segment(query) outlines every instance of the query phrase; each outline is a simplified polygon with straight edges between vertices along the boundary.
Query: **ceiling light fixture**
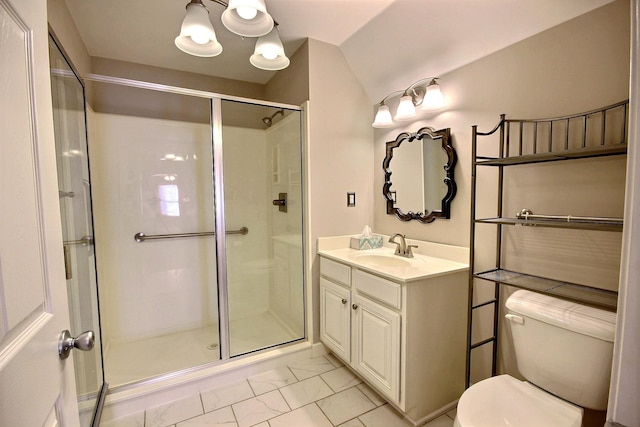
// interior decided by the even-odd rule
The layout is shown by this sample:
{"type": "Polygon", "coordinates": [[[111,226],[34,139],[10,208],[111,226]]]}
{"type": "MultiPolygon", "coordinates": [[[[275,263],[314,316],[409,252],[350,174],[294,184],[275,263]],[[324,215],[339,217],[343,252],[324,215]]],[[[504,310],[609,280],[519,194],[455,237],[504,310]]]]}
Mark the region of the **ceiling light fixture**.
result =
{"type": "MultiPolygon", "coordinates": [[[[286,68],[290,62],[286,55],[277,29],[278,25],[268,13],[264,0],[230,0],[228,4],[222,0],[210,0],[227,8],[221,15],[222,22],[228,30],[242,37],[258,37],[254,53],[250,59],[250,63],[260,69],[272,71],[286,68]]],[[[180,33],[175,39],[175,43],[178,48],[188,54],[201,57],[211,57],[219,55],[223,50],[222,45],[218,42],[212,25],[209,19],[209,13],[202,0],[191,0],[186,7],[186,15],[183,21],[180,33]]]]}
{"type": "Polygon", "coordinates": [[[394,126],[394,120],[399,121],[411,120],[417,116],[416,106],[422,106],[421,110],[431,111],[439,109],[444,106],[444,99],[437,81],[438,77],[429,77],[418,81],[409,86],[405,91],[395,91],[386,96],[378,105],[377,111],[372,126],[376,128],[386,128],[394,126]],[[386,103],[388,99],[400,93],[402,94],[399,101],[395,114],[392,119],[389,107],[386,103]]]}

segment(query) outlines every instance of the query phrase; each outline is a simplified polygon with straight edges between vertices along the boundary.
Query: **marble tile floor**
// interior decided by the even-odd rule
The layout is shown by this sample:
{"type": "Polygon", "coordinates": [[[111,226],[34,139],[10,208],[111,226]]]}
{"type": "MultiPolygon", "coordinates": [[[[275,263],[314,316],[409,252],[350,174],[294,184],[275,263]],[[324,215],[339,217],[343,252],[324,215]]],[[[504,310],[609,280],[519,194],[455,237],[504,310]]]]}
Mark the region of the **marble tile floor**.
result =
{"type": "MultiPolygon", "coordinates": [[[[327,355],[294,363],[286,367],[276,369],[255,375],[223,388],[210,390],[166,404],[150,408],[143,412],[128,417],[101,423],[103,427],[324,427],[407,427],[411,425],[371,389],[361,381],[337,359],[331,355],[327,355]]],[[[424,427],[452,427],[456,409],[427,423],[424,427]]]]}

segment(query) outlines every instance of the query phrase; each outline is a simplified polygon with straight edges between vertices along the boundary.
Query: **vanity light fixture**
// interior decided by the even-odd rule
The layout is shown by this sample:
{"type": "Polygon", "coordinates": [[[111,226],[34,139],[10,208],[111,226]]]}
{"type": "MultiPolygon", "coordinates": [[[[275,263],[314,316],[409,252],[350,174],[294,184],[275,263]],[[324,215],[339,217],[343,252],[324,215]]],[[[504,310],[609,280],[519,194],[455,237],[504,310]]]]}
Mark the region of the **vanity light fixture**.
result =
{"type": "Polygon", "coordinates": [[[429,77],[418,81],[409,86],[405,91],[395,91],[386,96],[378,105],[376,115],[372,126],[376,128],[382,128],[393,127],[394,121],[404,121],[414,119],[417,116],[416,107],[421,106],[422,110],[430,111],[439,109],[444,106],[444,100],[436,77],[429,77]],[[388,99],[402,92],[395,115],[392,119],[389,107],[386,103],[388,99]]]}
{"type": "MultiPolygon", "coordinates": [[[[254,53],[250,59],[250,63],[259,69],[268,70],[280,70],[286,68],[290,62],[286,55],[277,30],[278,25],[268,13],[264,0],[230,0],[228,4],[222,0],[210,0],[227,8],[221,15],[222,22],[228,30],[242,37],[258,37],[254,53]]],[[[201,57],[211,57],[219,55],[223,50],[222,45],[218,42],[212,25],[209,19],[209,12],[202,0],[191,0],[186,7],[186,15],[182,24],[180,34],[176,37],[175,43],[178,48],[188,54],[201,57]]]]}

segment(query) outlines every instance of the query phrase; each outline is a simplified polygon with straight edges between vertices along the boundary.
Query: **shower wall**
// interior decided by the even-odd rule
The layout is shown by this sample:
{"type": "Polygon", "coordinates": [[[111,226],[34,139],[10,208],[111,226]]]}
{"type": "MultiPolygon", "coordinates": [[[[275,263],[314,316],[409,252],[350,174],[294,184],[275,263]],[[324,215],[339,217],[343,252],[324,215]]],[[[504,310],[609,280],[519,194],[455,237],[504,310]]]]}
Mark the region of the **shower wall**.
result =
{"type": "Polygon", "coordinates": [[[237,230],[246,226],[249,230],[247,235],[227,235],[227,276],[230,305],[230,319],[239,319],[268,311],[269,270],[272,266],[268,257],[269,249],[270,224],[265,220],[270,212],[270,202],[266,178],[268,161],[265,134],[263,130],[224,126],[223,131],[223,142],[225,178],[225,209],[232,214],[225,217],[227,230],[237,230]]]}
{"type": "Polygon", "coordinates": [[[97,249],[103,330],[107,347],[114,341],[131,341],[215,323],[217,318],[215,255],[215,242],[211,237],[134,242],[134,233],[159,234],[210,231],[214,229],[210,130],[209,125],[117,115],[95,113],[89,125],[93,130],[90,145],[93,178],[97,249]]]}

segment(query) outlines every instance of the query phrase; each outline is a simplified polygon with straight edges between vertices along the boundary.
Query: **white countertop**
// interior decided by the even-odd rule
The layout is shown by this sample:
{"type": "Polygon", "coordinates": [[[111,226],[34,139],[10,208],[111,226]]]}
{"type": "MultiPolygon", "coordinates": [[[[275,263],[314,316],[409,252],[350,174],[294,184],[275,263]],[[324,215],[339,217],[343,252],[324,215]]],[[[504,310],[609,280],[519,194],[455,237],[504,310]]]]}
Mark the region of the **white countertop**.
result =
{"type": "Polygon", "coordinates": [[[386,247],[364,250],[358,250],[349,248],[319,249],[318,254],[327,258],[350,265],[364,271],[398,282],[411,282],[427,278],[435,277],[456,272],[468,270],[468,264],[421,254],[414,254],[414,258],[406,258],[394,254],[395,247],[386,247]],[[400,265],[386,265],[377,262],[377,260],[383,260],[387,257],[391,257],[391,263],[400,265]]]}

